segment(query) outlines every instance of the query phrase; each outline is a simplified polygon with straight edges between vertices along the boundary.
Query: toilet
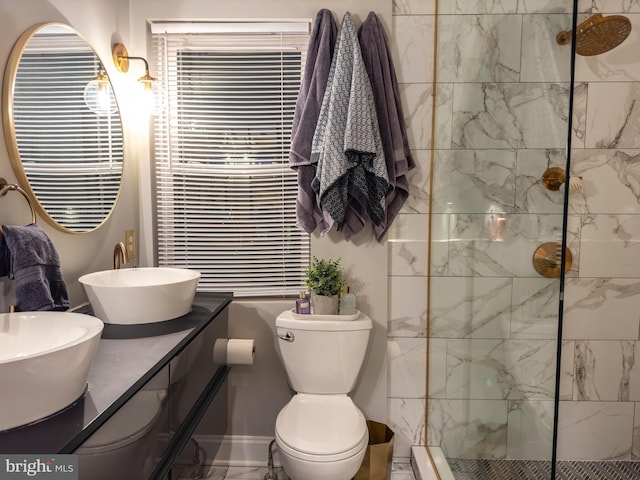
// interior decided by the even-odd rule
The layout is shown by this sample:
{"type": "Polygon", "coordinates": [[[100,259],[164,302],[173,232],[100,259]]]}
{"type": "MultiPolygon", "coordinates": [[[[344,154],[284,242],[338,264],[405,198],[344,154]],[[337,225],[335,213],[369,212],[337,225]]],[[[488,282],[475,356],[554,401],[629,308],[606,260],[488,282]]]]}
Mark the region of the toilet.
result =
{"type": "Polygon", "coordinates": [[[368,432],[365,417],[348,395],[354,388],[364,359],[372,326],[371,319],[360,313],[354,320],[342,320],[336,316],[326,319],[312,315],[298,315],[290,311],[285,311],[276,318],[276,332],[280,353],[291,386],[296,393],[277,415],[275,430],[275,437],[283,467],[292,480],[350,480],[357,473],[365,454],[368,442],[368,432]]]}

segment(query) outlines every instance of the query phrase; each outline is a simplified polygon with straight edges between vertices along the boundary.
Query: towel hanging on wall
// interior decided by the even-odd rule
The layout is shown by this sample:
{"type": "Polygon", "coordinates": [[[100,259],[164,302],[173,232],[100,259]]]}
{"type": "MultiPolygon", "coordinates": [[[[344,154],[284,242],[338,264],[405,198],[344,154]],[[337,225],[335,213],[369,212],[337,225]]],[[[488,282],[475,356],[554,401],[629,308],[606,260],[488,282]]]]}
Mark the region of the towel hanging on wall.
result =
{"type": "Polygon", "coordinates": [[[0,277],[8,276],[9,268],[9,253],[7,248],[6,241],[3,234],[0,234],[0,277]]]}
{"type": "Polygon", "coordinates": [[[3,230],[8,256],[8,277],[16,281],[16,295],[18,309],[22,311],[65,310],[70,306],[66,287],[61,274],[59,256],[52,241],[44,231],[36,224],[31,224],[23,227],[19,226],[4,225],[3,230]]]}
{"type": "Polygon", "coordinates": [[[358,36],[364,63],[371,83],[376,109],[390,186],[385,201],[386,205],[384,221],[375,226],[376,239],[380,242],[409,195],[409,182],[407,176],[408,172],[416,166],[410,150],[404,122],[404,118],[396,75],[384,27],[375,13],[371,11],[359,29],[358,36]]]}
{"type": "Polygon", "coordinates": [[[327,212],[340,228],[344,224],[348,208],[353,205],[355,209],[365,213],[375,225],[379,225],[385,220],[385,197],[388,187],[388,178],[370,81],[367,75],[358,43],[356,31],[351,14],[347,12],[343,18],[315,133],[313,138],[312,159],[317,156],[316,176],[312,185],[319,198],[323,211],[327,212]]]}
{"type": "Polygon", "coordinates": [[[314,191],[311,186],[312,181],[316,174],[316,164],[311,159],[311,146],[327,83],[337,37],[338,27],[331,12],[325,8],[317,13],[312,30],[308,48],[305,69],[295,108],[291,137],[291,149],[289,157],[289,166],[297,170],[298,180],[298,190],[296,204],[296,216],[298,226],[308,233],[313,232],[317,226],[323,224],[323,216],[314,191]]]}

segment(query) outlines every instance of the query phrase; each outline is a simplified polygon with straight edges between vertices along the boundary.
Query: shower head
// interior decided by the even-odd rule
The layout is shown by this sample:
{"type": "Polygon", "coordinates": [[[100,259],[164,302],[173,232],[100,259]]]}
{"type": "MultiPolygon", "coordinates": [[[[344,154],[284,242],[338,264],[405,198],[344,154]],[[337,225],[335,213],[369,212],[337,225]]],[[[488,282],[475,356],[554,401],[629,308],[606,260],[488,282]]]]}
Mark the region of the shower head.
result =
{"type": "MultiPolygon", "coordinates": [[[[598,55],[609,51],[621,44],[627,38],[631,31],[631,23],[628,18],[620,15],[612,15],[605,17],[598,13],[593,15],[583,22],[577,27],[576,38],[576,53],[585,56],[589,56],[598,55]]],[[[556,39],[559,44],[563,45],[568,44],[571,40],[571,31],[564,31],[557,34],[556,39]]]]}

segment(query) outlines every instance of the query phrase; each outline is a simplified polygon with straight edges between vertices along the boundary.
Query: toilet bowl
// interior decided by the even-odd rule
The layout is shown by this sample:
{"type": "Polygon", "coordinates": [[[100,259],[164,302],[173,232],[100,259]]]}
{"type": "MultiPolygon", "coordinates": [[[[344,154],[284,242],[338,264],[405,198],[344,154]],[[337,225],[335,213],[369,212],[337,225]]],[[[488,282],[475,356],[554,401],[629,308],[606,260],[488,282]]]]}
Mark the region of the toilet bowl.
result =
{"type": "Polygon", "coordinates": [[[365,355],[372,323],[370,319],[362,314],[354,320],[325,320],[313,315],[303,319],[296,318],[288,310],[276,318],[276,330],[279,348],[291,387],[297,392],[278,414],[275,429],[275,437],[282,464],[291,480],[350,480],[356,474],[365,455],[368,442],[368,432],[365,417],[347,394],[353,390],[365,355]]]}
{"type": "Polygon", "coordinates": [[[279,450],[280,458],[284,468],[291,478],[311,480],[340,479],[351,479],[357,471],[362,461],[368,442],[368,433],[365,418],[347,395],[316,395],[299,393],[281,410],[276,421],[275,435],[279,450]]]}
{"type": "Polygon", "coordinates": [[[124,405],[79,448],[74,452],[78,455],[80,479],[101,480],[137,480],[148,477],[153,467],[152,449],[155,444],[155,437],[167,390],[145,390],[139,392],[124,405]]]}

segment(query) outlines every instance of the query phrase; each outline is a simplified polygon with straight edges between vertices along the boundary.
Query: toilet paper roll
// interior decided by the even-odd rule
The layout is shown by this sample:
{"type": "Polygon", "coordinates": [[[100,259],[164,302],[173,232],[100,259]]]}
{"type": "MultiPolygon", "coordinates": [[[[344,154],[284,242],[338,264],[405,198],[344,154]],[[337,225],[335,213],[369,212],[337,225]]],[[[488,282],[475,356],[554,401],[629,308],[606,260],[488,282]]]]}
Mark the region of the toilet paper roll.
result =
{"type": "Polygon", "coordinates": [[[255,354],[255,347],[253,339],[234,339],[220,338],[215,341],[213,349],[213,358],[215,363],[225,365],[252,365],[255,354]]]}

